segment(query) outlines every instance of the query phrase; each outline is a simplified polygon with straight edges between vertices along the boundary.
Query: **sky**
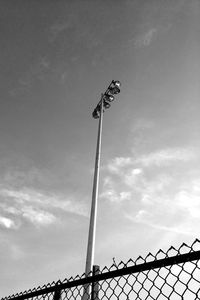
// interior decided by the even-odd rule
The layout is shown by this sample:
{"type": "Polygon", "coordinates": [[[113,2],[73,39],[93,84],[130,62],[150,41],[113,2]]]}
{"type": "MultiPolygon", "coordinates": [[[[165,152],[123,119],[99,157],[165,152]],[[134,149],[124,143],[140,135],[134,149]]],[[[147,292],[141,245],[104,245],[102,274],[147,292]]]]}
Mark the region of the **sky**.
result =
{"type": "Polygon", "coordinates": [[[200,0],[63,0],[55,1],[23,0],[13,1],[1,0],[0,23],[0,140],[0,297],[5,296],[56,280],[84,273],[86,254],[98,121],[92,118],[92,112],[111,80],[121,80],[121,92],[108,110],[104,113],[95,256],[94,263],[101,267],[112,265],[114,256],[116,264],[160,249],[167,250],[171,245],[178,246],[183,242],[190,243],[199,237],[200,213],[200,120],[199,116],[200,106],[200,0]]]}

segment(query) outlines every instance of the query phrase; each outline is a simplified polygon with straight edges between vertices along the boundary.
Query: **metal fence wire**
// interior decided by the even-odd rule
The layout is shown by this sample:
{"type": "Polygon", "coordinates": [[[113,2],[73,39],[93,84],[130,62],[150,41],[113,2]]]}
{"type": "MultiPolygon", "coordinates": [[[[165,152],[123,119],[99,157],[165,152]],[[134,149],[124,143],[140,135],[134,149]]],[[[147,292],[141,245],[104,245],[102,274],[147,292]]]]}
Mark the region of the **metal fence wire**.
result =
{"type": "Polygon", "coordinates": [[[32,300],[123,300],[153,300],[164,300],[169,299],[174,300],[185,299],[187,300],[200,299],[200,240],[196,239],[191,245],[183,244],[177,249],[172,246],[165,252],[160,249],[154,256],[151,252],[143,259],[140,255],[134,262],[131,258],[127,263],[121,262],[117,265],[113,264],[110,268],[106,267],[100,271],[98,267],[94,265],[93,272],[86,277],[85,274],[61,281],[54,282],[37,288],[3,298],[0,300],[19,300],[32,298],[32,300]]]}

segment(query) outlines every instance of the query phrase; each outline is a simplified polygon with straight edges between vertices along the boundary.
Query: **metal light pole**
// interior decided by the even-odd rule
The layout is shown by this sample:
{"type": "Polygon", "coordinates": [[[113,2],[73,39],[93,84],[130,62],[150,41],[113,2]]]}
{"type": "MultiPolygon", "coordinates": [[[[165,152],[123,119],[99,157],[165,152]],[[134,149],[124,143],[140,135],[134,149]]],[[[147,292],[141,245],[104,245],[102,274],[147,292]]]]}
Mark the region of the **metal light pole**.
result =
{"type": "MultiPolygon", "coordinates": [[[[119,93],[121,84],[119,81],[115,81],[113,80],[110,84],[105,93],[101,95],[101,99],[92,114],[95,119],[99,119],[98,131],[97,142],[96,153],[95,164],[93,184],[92,201],[91,207],[90,220],[88,240],[87,251],[85,271],[85,275],[88,276],[92,270],[93,266],[94,257],[95,239],[96,229],[97,207],[98,192],[99,180],[100,156],[101,150],[101,138],[102,134],[103,114],[104,110],[109,108],[111,106],[110,103],[115,99],[113,95],[119,93]]],[[[89,298],[90,291],[90,287],[88,283],[84,288],[83,300],[85,300],[89,298]]]]}
{"type": "Polygon", "coordinates": [[[97,142],[96,151],[95,165],[94,174],[93,185],[92,200],[90,216],[90,221],[88,238],[87,253],[86,259],[85,274],[88,275],[92,270],[94,258],[95,238],[96,232],[96,228],[97,208],[98,188],[99,186],[99,172],[100,164],[101,144],[102,134],[103,114],[103,95],[101,96],[100,107],[100,112],[98,130],[97,142]]]}

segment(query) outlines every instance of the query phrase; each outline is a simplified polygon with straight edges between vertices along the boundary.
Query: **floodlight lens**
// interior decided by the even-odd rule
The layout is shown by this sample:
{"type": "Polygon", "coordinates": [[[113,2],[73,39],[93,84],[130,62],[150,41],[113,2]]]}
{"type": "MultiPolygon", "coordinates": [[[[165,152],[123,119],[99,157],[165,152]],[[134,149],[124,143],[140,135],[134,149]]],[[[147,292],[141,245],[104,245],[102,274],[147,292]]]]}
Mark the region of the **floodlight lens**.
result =
{"type": "Polygon", "coordinates": [[[121,87],[121,85],[120,81],[113,81],[114,85],[119,88],[121,87]]]}
{"type": "Polygon", "coordinates": [[[104,97],[105,100],[111,102],[115,100],[113,99],[115,99],[113,95],[105,94],[104,97]]]}
{"type": "Polygon", "coordinates": [[[112,95],[120,93],[120,91],[119,87],[115,86],[114,87],[110,87],[109,90],[109,91],[112,95]]]}
{"type": "Polygon", "coordinates": [[[107,109],[111,106],[110,103],[104,100],[103,104],[105,108],[106,109],[107,109]]]}
{"type": "Polygon", "coordinates": [[[99,119],[100,114],[99,116],[99,111],[96,109],[95,109],[92,114],[93,118],[97,119],[98,117],[99,119]]]}

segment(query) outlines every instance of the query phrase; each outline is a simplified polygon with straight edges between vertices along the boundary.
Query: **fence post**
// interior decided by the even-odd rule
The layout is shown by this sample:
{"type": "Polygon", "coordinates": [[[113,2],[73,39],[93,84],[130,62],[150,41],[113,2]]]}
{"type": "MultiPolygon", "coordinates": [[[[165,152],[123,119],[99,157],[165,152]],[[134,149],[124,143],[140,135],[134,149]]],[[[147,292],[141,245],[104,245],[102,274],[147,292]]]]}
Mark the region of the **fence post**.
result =
{"type": "Polygon", "coordinates": [[[61,300],[61,290],[56,288],[54,293],[53,300],[61,300]]]}
{"type": "MultiPolygon", "coordinates": [[[[99,300],[99,283],[98,281],[96,282],[93,281],[92,284],[91,299],[92,300],[99,300]]],[[[98,265],[94,265],[93,268],[93,276],[98,275],[100,272],[100,267],[98,265]]]]}

